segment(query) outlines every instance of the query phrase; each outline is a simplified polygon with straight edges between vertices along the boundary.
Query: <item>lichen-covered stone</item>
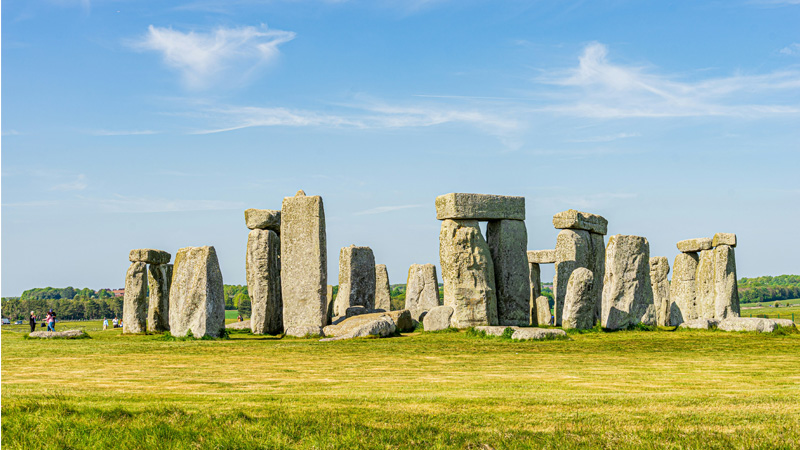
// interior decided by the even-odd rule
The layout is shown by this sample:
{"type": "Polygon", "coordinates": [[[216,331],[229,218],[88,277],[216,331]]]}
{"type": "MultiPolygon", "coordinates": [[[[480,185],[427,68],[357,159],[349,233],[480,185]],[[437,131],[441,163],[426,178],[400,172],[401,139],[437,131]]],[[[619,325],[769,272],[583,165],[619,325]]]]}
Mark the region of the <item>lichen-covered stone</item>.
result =
{"type": "Polygon", "coordinates": [[[166,264],[170,262],[171,256],[169,252],[155,249],[132,249],[129,254],[129,260],[132,262],[142,262],[150,264],[166,264]]]}
{"type": "Polygon", "coordinates": [[[566,292],[562,323],[562,328],[567,329],[590,329],[594,326],[595,308],[595,303],[593,295],[593,283],[594,277],[590,270],[581,267],[574,270],[570,276],[567,287],[566,292]]]}
{"type": "Polygon", "coordinates": [[[530,324],[530,276],[526,249],[527,245],[527,234],[525,223],[519,220],[495,220],[489,222],[487,228],[487,240],[494,267],[498,322],[502,325],[517,325],[521,326],[530,324]]]}
{"type": "Polygon", "coordinates": [[[439,296],[438,279],[436,271],[436,267],[432,264],[412,264],[409,269],[406,287],[405,307],[410,313],[413,320],[420,321],[424,314],[433,308],[439,306],[439,296]]]}
{"type": "Polygon", "coordinates": [[[170,331],[175,336],[185,336],[190,329],[195,338],[200,338],[205,336],[218,337],[225,325],[225,305],[223,285],[223,281],[216,252],[212,245],[202,247],[188,247],[180,249],[176,255],[173,271],[173,278],[170,290],[170,331]]]}
{"type": "Polygon", "coordinates": [[[363,314],[337,320],[334,324],[326,326],[324,329],[325,336],[339,336],[346,335],[362,325],[372,322],[381,317],[388,317],[393,321],[398,331],[403,332],[409,332],[414,330],[415,324],[408,310],[397,310],[395,311],[363,314]]]}
{"type": "Polygon", "coordinates": [[[736,247],[737,243],[737,238],[736,234],[732,233],[716,233],[713,238],[712,244],[714,248],[715,247],[725,245],[732,247],[736,247]]]}
{"type": "Polygon", "coordinates": [[[132,262],[126,274],[124,298],[123,299],[123,334],[136,333],[145,333],[147,325],[147,310],[148,306],[147,297],[147,265],[143,262],[132,262]]]}
{"type": "Polygon", "coordinates": [[[383,264],[377,264],[375,267],[375,301],[374,308],[378,310],[391,311],[391,290],[388,275],[387,267],[383,264]]]}
{"type": "Polygon", "coordinates": [[[725,245],[721,244],[714,249],[714,278],[715,288],[714,317],[718,319],[724,319],[732,317],[738,317],[740,314],[740,309],[735,257],[733,246],[725,245]]]}
{"type": "Polygon", "coordinates": [[[75,330],[69,330],[53,332],[49,331],[37,331],[29,333],[27,337],[34,338],[38,338],[51,339],[55,338],[68,339],[73,339],[85,337],[86,333],[82,330],[77,329],[75,330]]]}
{"type": "Polygon", "coordinates": [[[284,333],[291,336],[304,336],[308,334],[320,334],[327,321],[327,264],[325,218],[322,198],[318,196],[307,196],[300,190],[296,196],[284,198],[281,213],[281,281],[283,308],[284,333]]]}
{"type": "Polygon", "coordinates": [[[669,310],[670,306],[669,293],[670,295],[670,285],[667,277],[670,269],[667,257],[650,257],[650,276],[656,315],[656,324],[659,326],[668,326],[670,318],[669,310]]]}
{"type": "Polygon", "coordinates": [[[566,211],[560,212],[553,216],[553,224],[556,229],[571,229],[584,230],[603,235],[607,234],[607,220],[601,216],[571,209],[566,211]]]}
{"type": "Polygon", "coordinates": [[[529,324],[534,326],[538,325],[538,317],[536,300],[541,294],[541,271],[539,263],[529,262],[530,304],[530,320],[529,324]]]}
{"type": "Polygon", "coordinates": [[[344,315],[347,318],[353,317],[353,316],[371,313],[377,312],[376,311],[368,309],[363,306],[359,305],[354,305],[356,306],[351,306],[346,308],[344,315]]]}
{"type": "Polygon", "coordinates": [[[450,193],[437,197],[435,202],[437,213],[437,219],[442,220],[448,219],[461,220],[498,220],[502,219],[525,220],[525,201],[524,197],[463,193],[450,193]]]}
{"type": "Polygon", "coordinates": [[[516,329],[510,338],[513,340],[567,340],[568,337],[565,331],[561,329],[524,328],[516,329]]]}
{"type": "Polygon", "coordinates": [[[602,310],[602,298],[603,282],[605,274],[605,265],[606,249],[604,235],[592,232],[590,232],[590,253],[588,269],[592,271],[594,277],[592,295],[595,305],[595,314],[594,321],[595,323],[601,320],[602,310]]]}
{"type": "Polygon", "coordinates": [[[589,262],[595,260],[592,256],[592,246],[590,233],[585,230],[564,229],[558,233],[556,245],[556,254],[555,273],[553,290],[555,299],[555,323],[558,327],[562,325],[563,308],[568,280],[572,272],[579,267],[591,268],[589,262]]]}
{"type": "Polygon", "coordinates": [[[443,220],[440,235],[440,261],[444,286],[444,304],[453,307],[454,311],[451,321],[451,326],[459,328],[481,325],[494,325],[498,324],[494,270],[491,255],[487,244],[482,235],[476,220],[449,220],[443,220]]]}
{"type": "Polygon", "coordinates": [[[653,299],[653,293],[650,279],[649,258],[649,243],[646,238],[638,236],[622,235],[615,235],[610,237],[606,251],[606,257],[604,286],[602,296],[602,327],[609,329],[624,329],[636,324],[655,325],[655,309],[653,299]]]}
{"type": "Polygon", "coordinates": [[[684,322],[680,324],[680,328],[697,329],[705,329],[707,330],[717,326],[719,322],[717,319],[701,318],[696,319],[691,319],[684,322]]]}
{"type": "Polygon", "coordinates": [[[712,248],[712,238],[693,238],[695,239],[690,239],[679,241],[677,245],[678,250],[685,253],[698,252],[705,250],[708,250],[712,248]]]}
{"type": "Polygon", "coordinates": [[[274,231],[263,229],[253,229],[248,235],[246,262],[246,277],[248,292],[251,303],[251,330],[253,334],[265,334],[274,335],[281,334],[283,330],[283,310],[281,288],[280,238],[274,231]]]}
{"type": "Polygon", "coordinates": [[[258,229],[267,230],[271,230],[277,233],[280,233],[281,221],[281,211],[277,210],[255,209],[252,208],[245,210],[246,227],[252,230],[258,229]]]}
{"type": "Polygon", "coordinates": [[[320,342],[325,342],[357,338],[362,337],[387,337],[393,335],[396,330],[396,324],[388,317],[382,316],[372,321],[364,324],[363,324],[346,334],[334,337],[331,337],[320,339],[320,342]]]}
{"type": "Polygon", "coordinates": [[[160,332],[169,331],[169,291],[172,280],[173,264],[160,264],[158,265],[148,265],[149,306],[147,316],[147,327],[149,332],[160,332]]]}
{"type": "MultiPolygon", "coordinates": [[[[725,319],[720,320],[717,326],[718,329],[724,331],[746,331],[768,333],[774,332],[777,328],[783,326],[775,320],[763,318],[735,317],[730,317],[725,319]]],[[[785,324],[788,322],[781,322],[785,324]]]]}
{"type": "Polygon", "coordinates": [[[715,290],[715,272],[714,249],[699,251],[699,259],[695,277],[695,290],[696,288],[695,301],[698,318],[715,318],[715,303],[716,299],[715,290]]]}
{"type": "Polygon", "coordinates": [[[449,328],[452,315],[454,311],[452,307],[443,305],[433,308],[424,315],[423,324],[424,331],[440,331],[449,328]]]}
{"type": "Polygon", "coordinates": [[[352,245],[348,247],[344,247],[340,250],[339,263],[339,290],[334,306],[334,315],[338,316],[343,315],[348,307],[355,306],[362,306],[369,310],[374,309],[376,285],[375,259],[372,248],[352,245]]]}
{"type": "Polygon", "coordinates": [[[492,336],[499,337],[503,335],[508,328],[515,331],[521,328],[517,326],[499,326],[495,325],[493,326],[475,326],[474,328],[476,331],[484,333],[488,336],[492,336]]]}
{"type": "Polygon", "coordinates": [[[699,255],[695,252],[688,252],[686,253],[679,253],[674,260],[673,269],[673,276],[670,285],[670,326],[677,326],[686,321],[699,318],[696,300],[696,273],[699,260],[699,255]]]}
{"type": "Polygon", "coordinates": [[[327,285],[326,295],[327,303],[327,325],[331,322],[332,317],[334,317],[334,307],[335,301],[334,303],[333,285],[327,285]]]}
{"type": "Polygon", "coordinates": [[[552,325],[553,318],[548,298],[544,296],[538,296],[535,300],[537,320],[537,326],[552,325]]]}
{"type": "Polygon", "coordinates": [[[556,249],[550,249],[548,250],[537,250],[527,251],[527,257],[529,263],[545,264],[552,264],[556,262],[556,249]]]}

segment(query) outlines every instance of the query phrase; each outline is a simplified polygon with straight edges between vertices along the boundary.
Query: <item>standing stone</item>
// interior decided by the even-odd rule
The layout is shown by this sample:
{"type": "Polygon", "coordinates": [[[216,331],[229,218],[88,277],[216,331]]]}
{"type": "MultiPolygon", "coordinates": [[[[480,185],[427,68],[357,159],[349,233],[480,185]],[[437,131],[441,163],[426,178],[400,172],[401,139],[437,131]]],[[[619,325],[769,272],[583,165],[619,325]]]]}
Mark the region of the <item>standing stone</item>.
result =
{"type": "Polygon", "coordinates": [[[334,316],[340,316],[345,315],[347,308],[354,306],[362,306],[369,311],[375,309],[376,276],[374,253],[370,247],[358,247],[352,245],[341,249],[339,259],[339,290],[334,306],[334,316]]]}
{"type": "Polygon", "coordinates": [[[132,262],[126,274],[124,299],[123,306],[123,333],[142,333],[146,332],[147,320],[147,293],[146,289],[147,265],[145,262],[132,262]]]}
{"type": "Polygon", "coordinates": [[[375,266],[375,304],[374,306],[376,310],[391,311],[391,290],[389,282],[387,267],[383,264],[379,264],[375,266]]]}
{"type": "Polygon", "coordinates": [[[423,327],[425,332],[440,331],[450,327],[450,321],[454,310],[452,307],[443,305],[431,309],[423,318],[423,327]]]}
{"type": "Polygon", "coordinates": [[[444,303],[454,309],[451,326],[459,328],[481,325],[498,325],[495,288],[494,269],[489,248],[481,233],[476,220],[454,220],[448,219],[443,221],[440,234],[440,261],[444,286],[444,303]]]}
{"type": "Polygon", "coordinates": [[[695,290],[696,288],[695,301],[698,318],[704,318],[709,319],[715,317],[715,273],[714,250],[703,250],[699,252],[699,259],[695,277],[695,290]]]}
{"type": "Polygon", "coordinates": [[[590,258],[588,268],[592,271],[594,280],[592,285],[593,289],[591,294],[595,304],[595,313],[594,322],[600,321],[602,313],[602,299],[603,283],[605,272],[605,264],[606,248],[603,234],[590,232],[590,258]]]}
{"type": "Polygon", "coordinates": [[[659,326],[668,326],[670,321],[670,316],[669,312],[670,304],[669,297],[670,285],[667,276],[670,270],[667,257],[650,257],[650,276],[656,315],[656,324],[659,326]]]}
{"type": "Polygon", "coordinates": [[[548,298],[544,296],[540,296],[535,299],[537,318],[538,326],[550,325],[553,319],[548,298]]]}
{"type": "Polygon", "coordinates": [[[560,231],[557,237],[556,250],[555,276],[553,289],[555,296],[555,325],[562,326],[563,307],[565,299],[567,286],[570,275],[576,269],[580,267],[590,268],[591,252],[591,240],[590,233],[585,230],[579,230],[565,229],[560,231]]]}
{"type": "Polygon", "coordinates": [[[173,271],[173,278],[170,290],[170,330],[173,335],[181,337],[191,331],[195,338],[200,338],[205,336],[218,337],[225,327],[225,306],[223,280],[214,246],[188,247],[180,249],[176,256],[173,271]]]}
{"type": "Polygon", "coordinates": [[[173,264],[162,264],[154,265],[150,264],[148,270],[149,306],[147,315],[148,331],[153,332],[162,332],[170,330],[169,321],[169,293],[172,280],[173,264]]]}
{"type": "MultiPolygon", "coordinates": [[[[716,293],[715,306],[715,318],[720,319],[726,319],[734,317],[739,317],[740,313],[735,257],[733,246],[727,245],[719,245],[714,250],[715,268],[715,289],[716,293]]],[[[735,243],[735,234],[733,240],[735,243]]]]}
{"type": "Polygon", "coordinates": [[[520,220],[525,220],[525,197],[462,193],[451,193],[436,197],[435,203],[437,214],[437,219],[442,220],[448,219],[463,220],[499,220],[503,219],[520,220]]]}
{"type": "Polygon", "coordinates": [[[281,333],[283,329],[283,310],[281,296],[280,258],[280,240],[277,233],[271,230],[261,229],[253,229],[248,236],[246,263],[246,275],[248,294],[251,301],[251,330],[253,334],[265,334],[276,335],[281,333]]]}
{"type": "Polygon", "coordinates": [[[699,261],[699,255],[695,252],[689,252],[685,253],[679,253],[674,260],[672,281],[670,284],[670,326],[677,326],[686,321],[699,318],[696,301],[696,273],[699,261]]]}
{"type": "Polygon", "coordinates": [[[326,307],[327,264],[325,221],[323,202],[320,196],[306,196],[303,191],[299,191],[296,196],[284,198],[281,213],[281,283],[283,307],[283,317],[285,334],[292,336],[304,336],[310,334],[320,334],[327,321],[326,307]]]}
{"type": "Polygon", "coordinates": [[[525,224],[522,220],[497,220],[488,222],[487,231],[487,241],[490,251],[494,268],[496,291],[498,321],[500,325],[511,325],[522,326],[530,324],[530,272],[527,255],[527,234],[525,224]]]}
{"type": "Polygon", "coordinates": [[[595,308],[593,282],[594,278],[592,272],[585,268],[577,268],[571,274],[567,285],[562,324],[563,329],[590,329],[594,326],[595,308]]]}
{"type": "Polygon", "coordinates": [[[405,309],[410,311],[412,319],[416,321],[421,321],[423,316],[429,311],[439,305],[438,278],[436,272],[436,267],[432,264],[412,264],[409,269],[406,286],[405,309]]]}
{"type": "MultiPolygon", "coordinates": [[[[536,299],[541,295],[541,272],[539,263],[531,262],[529,258],[530,293],[530,325],[536,326],[539,325],[536,299]]],[[[548,324],[540,324],[544,326],[548,324]]]]}
{"type": "Polygon", "coordinates": [[[330,323],[333,316],[334,305],[334,301],[333,286],[331,285],[327,285],[327,292],[326,296],[327,302],[327,322],[325,323],[330,323]]]}
{"type": "Polygon", "coordinates": [[[650,325],[655,324],[655,309],[649,271],[649,243],[646,238],[638,236],[620,235],[610,236],[606,252],[605,275],[604,286],[602,294],[602,327],[609,329],[624,329],[639,323],[650,325]]]}

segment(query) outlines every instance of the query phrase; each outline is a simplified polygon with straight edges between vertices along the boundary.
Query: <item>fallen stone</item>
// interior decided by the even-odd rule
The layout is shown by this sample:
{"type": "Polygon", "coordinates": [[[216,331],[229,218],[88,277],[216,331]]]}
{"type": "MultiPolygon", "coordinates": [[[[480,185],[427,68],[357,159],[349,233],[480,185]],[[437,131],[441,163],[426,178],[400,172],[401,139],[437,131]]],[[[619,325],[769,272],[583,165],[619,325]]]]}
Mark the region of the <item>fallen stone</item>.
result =
{"type": "Polygon", "coordinates": [[[148,308],[147,293],[147,265],[143,262],[132,262],[127,272],[125,283],[125,290],[123,300],[123,334],[146,333],[148,308]]]}
{"type": "Polygon", "coordinates": [[[150,264],[148,270],[149,306],[147,314],[148,331],[153,332],[160,332],[169,331],[169,291],[172,279],[173,268],[173,264],[164,264],[154,265],[150,264]]]}
{"type": "Polygon", "coordinates": [[[691,239],[679,241],[677,245],[678,250],[685,253],[694,252],[699,252],[703,250],[708,250],[712,248],[712,238],[694,238],[696,239],[691,239]]]}
{"type": "Polygon", "coordinates": [[[695,279],[697,266],[699,262],[699,255],[693,251],[688,253],[679,253],[674,260],[673,269],[673,276],[670,285],[670,326],[677,326],[686,321],[699,318],[697,310],[696,299],[696,281],[695,279]]]}
{"type": "Polygon", "coordinates": [[[715,288],[714,317],[721,319],[732,317],[738,317],[740,314],[740,309],[735,257],[735,252],[733,246],[721,244],[714,249],[714,278],[715,288]]]}
{"type": "Polygon", "coordinates": [[[370,323],[382,317],[388,317],[395,325],[397,330],[401,332],[409,332],[414,330],[415,325],[408,310],[398,310],[381,313],[371,313],[345,318],[325,327],[324,332],[324,336],[339,336],[346,335],[364,324],[370,323]]]}
{"type": "Polygon", "coordinates": [[[439,289],[436,268],[433,264],[412,264],[409,269],[406,287],[405,307],[410,313],[413,320],[417,321],[421,321],[425,313],[439,305],[439,289]]]}
{"type": "Polygon", "coordinates": [[[594,326],[595,306],[595,302],[593,296],[593,283],[594,279],[591,271],[583,267],[575,269],[570,276],[566,292],[562,325],[562,329],[590,329],[594,326]]]}
{"type": "Polygon", "coordinates": [[[670,319],[670,284],[667,278],[670,269],[667,257],[651,257],[649,262],[650,266],[650,276],[656,315],[656,324],[660,326],[668,326],[670,319]]]}
{"type": "Polygon", "coordinates": [[[306,196],[303,191],[299,191],[296,196],[284,198],[281,213],[281,281],[284,329],[285,334],[292,336],[304,336],[308,334],[321,334],[323,326],[327,323],[327,264],[325,218],[322,198],[318,196],[306,196]]]}
{"type": "Polygon", "coordinates": [[[482,235],[476,220],[448,220],[443,220],[440,235],[440,261],[444,286],[444,304],[452,307],[454,311],[451,321],[451,326],[459,328],[481,325],[493,325],[498,324],[496,295],[493,264],[488,246],[482,235]]]}
{"type": "Polygon", "coordinates": [[[521,329],[517,326],[477,326],[473,328],[477,331],[485,333],[488,336],[493,336],[498,337],[503,335],[506,329],[510,329],[515,330],[521,329]]]}
{"type": "Polygon", "coordinates": [[[487,240],[494,268],[497,307],[498,323],[502,325],[512,325],[525,326],[530,324],[530,274],[526,249],[527,243],[527,234],[525,223],[519,220],[492,220],[487,224],[487,240]]]}
{"type": "Polygon", "coordinates": [[[448,306],[438,306],[433,308],[427,312],[423,319],[423,325],[424,331],[428,332],[444,330],[450,327],[450,321],[454,311],[452,307],[448,306]]]}
{"type": "Polygon", "coordinates": [[[58,338],[70,339],[79,338],[84,336],[87,334],[82,330],[66,330],[58,332],[42,331],[37,331],[29,333],[28,336],[31,338],[43,338],[47,339],[58,338]]]}
{"type": "Polygon", "coordinates": [[[129,260],[132,262],[142,262],[150,264],[166,264],[170,262],[171,256],[169,252],[153,249],[135,249],[130,251],[129,256],[129,260]]]}
{"type": "Polygon", "coordinates": [[[525,197],[462,193],[450,193],[437,197],[435,202],[437,214],[437,219],[442,220],[448,219],[461,220],[499,220],[503,219],[520,220],[525,220],[525,197]]]}
{"type": "Polygon", "coordinates": [[[716,299],[715,288],[715,272],[714,249],[699,251],[699,258],[695,278],[695,287],[696,291],[695,298],[695,302],[697,310],[697,316],[700,318],[715,318],[715,303],[716,299]]]}
{"type": "Polygon", "coordinates": [[[778,326],[786,328],[796,328],[796,324],[790,319],[772,319],[778,326]]]}
{"type": "Polygon", "coordinates": [[[684,322],[680,324],[680,328],[697,329],[705,329],[707,330],[717,326],[719,321],[715,319],[700,318],[698,319],[691,319],[684,322]]]}
{"type": "Polygon", "coordinates": [[[516,329],[510,338],[513,340],[567,340],[568,337],[565,331],[561,329],[524,328],[516,329]]]}
{"type": "Polygon", "coordinates": [[[253,229],[248,235],[246,262],[246,277],[248,293],[251,301],[251,330],[253,334],[262,334],[277,335],[283,333],[283,310],[281,292],[281,279],[280,238],[273,230],[253,229]]]}
{"type": "Polygon", "coordinates": [[[390,287],[388,273],[386,265],[382,264],[375,265],[375,296],[374,294],[375,301],[374,308],[379,310],[390,311],[391,309],[391,289],[390,287]]]}
{"type": "Polygon", "coordinates": [[[228,329],[251,329],[251,321],[252,320],[248,319],[247,320],[239,321],[226,324],[225,328],[228,329]]]}
{"type": "Polygon", "coordinates": [[[216,252],[212,245],[202,247],[188,247],[180,249],[176,255],[173,271],[173,279],[170,291],[169,319],[172,336],[184,337],[190,330],[195,338],[208,337],[218,337],[225,326],[225,303],[222,277],[216,252]]]}
{"type": "Polygon", "coordinates": [[[584,230],[603,235],[607,234],[607,227],[608,221],[601,216],[571,209],[566,211],[560,212],[553,216],[553,224],[556,229],[573,229],[584,230]]]}
{"type": "Polygon", "coordinates": [[[368,323],[360,325],[359,327],[344,335],[328,338],[320,339],[320,342],[324,342],[349,339],[374,336],[377,337],[387,337],[393,335],[396,331],[396,324],[389,318],[384,316],[376,319],[368,323]]]}
{"type": "Polygon", "coordinates": [[[245,210],[246,227],[254,231],[255,229],[270,230],[280,234],[281,222],[281,211],[277,210],[255,209],[249,209],[245,210]]]}
{"type": "Polygon", "coordinates": [[[556,262],[556,249],[550,250],[537,250],[527,251],[527,257],[529,263],[545,264],[552,264],[556,262]]]}
{"type": "Polygon", "coordinates": [[[368,309],[360,305],[356,306],[352,306],[347,308],[344,315],[347,319],[348,318],[359,315],[371,313],[375,311],[368,309]]]}
{"type": "Polygon", "coordinates": [[[780,324],[777,320],[762,318],[736,317],[732,317],[720,320],[717,326],[719,330],[726,331],[744,331],[770,333],[783,326],[789,326],[785,319],[780,319],[780,324]]]}
{"type": "Polygon", "coordinates": [[[549,303],[549,299],[544,296],[538,296],[535,301],[536,306],[537,322],[537,326],[551,325],[553,319],[549,303]]]}
{"type": "Polygon", "coordinates": [[[737,238],[736,234],[732,233],[716,233],[713,238],[712,246],[715,247],[722,245],[727,245],[731,247],[736,247],[737,243],[737,238]]]}
{"type": "Polygon", "coordinates": [[[376,275],[374,254],[370,247],[358,247],[352,245],[348,247],[344,247],[340,250],[339,263],[339,288],[334,307],[334,316],[344,315],[348,307],[355,306],[362,306],[367,309],[374,309],[376,286],[376,275]]]}
{"type": "Polygon", "coordinates": [[[636,324],[655,325],[655,310],[649,271],[649,243],[646,238],[638,236],[622,235],[615,235],[610,237],[606,251],[606,269],[602,299],[602,326],[610,330],[623,329],[636,324]]]}

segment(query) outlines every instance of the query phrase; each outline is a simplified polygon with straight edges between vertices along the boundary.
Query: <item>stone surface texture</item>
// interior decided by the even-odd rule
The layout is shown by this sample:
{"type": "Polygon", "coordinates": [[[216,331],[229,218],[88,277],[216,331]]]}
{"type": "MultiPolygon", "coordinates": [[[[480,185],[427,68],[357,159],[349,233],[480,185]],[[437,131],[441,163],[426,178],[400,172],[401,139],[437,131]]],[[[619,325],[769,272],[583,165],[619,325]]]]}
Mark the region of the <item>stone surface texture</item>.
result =
{"type": "Polygon", "coordinates": [[[698,318],[715,318],[715,272],[714,249],[709,250],[703,250],[698,253],[699,258],[695,278],[695,300],[698,318]]]}
{"type": "Polygon", "coordinates": [[[408,310],[398,310],[384,313],[374,313],[359,315],[349,318],[342,319],[331,325],[326,326],[324,330],[325,336],[339,336],[346,335],[361,326],[372,322],[382,317],[387,317],[394,322],[397,330],[401,332],[409,332],[414,330],[415,326],[410,313],[408,310]]]}
{"type": "Polygon", "coordinates": [[[385,264],[377,264],[375,267],[375,280],[374,309],[378,310],[391,311],[391,291],[387,268],[385,264]]]}
{"type": "Polygon", "coordinates": [[[685,253],[692,252],[699,252],[703,250],[710,250],[712,247],[712,238],[695,238],[693,239],[683,240],[678,242],[677,245],[678,250],[685,253]]]}
{"type": "Polygon", "coordinates": [[[327,307],[327,320],[326,324],[329,324],[333,316],[334,318],[333,312],[334,308],[335,300],[333,292],[333,285],[327,285],[326,293],[327,307]]]}
{"type": "Polygon", "coordinates": [[[590,262],[588,268],[592,271],[594,278],[592,295],[595,300],[595,322],[600,321],[602,313],[602,298],[603,284],[605,273],[605,267],[606,249],[604,235],[596,233],[590,233],[590,262]]]}
{"type": "Polygon", "coordinates": [[[412,264],[409,269],[407,280],[406,289],[405,307],[410,313],[412,318],[416,321],[420,321],[423,315],[428,311],[435,307],[439,306],[439,301],[438,278],[436,272],[436,267],[432,264],[412,264]]]}
{"type": "Polygon", "coordinates": [[[565,331],[561,329],[526,328],[521,328],[516,330],[515,330],[511,337],[512,340],[567,340],[568,337],[565,331]]]}
{"type": "Polygon", "coordinates": [[[679,253],[674,260],[672,280],[670,284],[670,326],[677,326],[686,321],[699,318],[696,300],[696,272],[699,261],[699,255],[695,252],[689,252],[685,253],[679,253]]]}
{"type": "Polygon", "coordinates": [[[670,293],[670,284],[668,278],[667,279],[670,269],[667,257],[651,257],[649,262],[650,266],[650,276],[656,315],[656,324],[660,326],[668,326],[670,315],[669,311],[670,305],[669,295],[670,293]]]}
{"type": "Polygon", "coordinates": [[[283,309],[284,332],[291,336],[304,336],[308,334],[320,334],[327,321],[327,263],[325,218],[322,198],[318,196],[307,196],[300,190],[296,196],[284,198],[281,211],[281,282],[283,309]]]}
{"type": "Polygon", "coordinates": [[[461,220],[498,220],[502,219],[519,220],[525,220],[525,197],[462,193],[450,193],[436,197],[435,202],[438,220],[452,219],[461,220]]]}
{"type": "Polygon", "coordinates": [[[387,337],[393,335],[396,331],[396,325],[389,317],[383,316],[370,322],[363,324],[344,335],[333,337],[320,339],[320,342],[324,342],[365,337],[387,337]]]}
{"type": "MultiPolygon", "coordinates": [[[[731,317],[719,321],[717,328],[723,331],[745,331],[771,333],[781,326],[781,324],[775,320],[771,319],[761,318],[737,317],[731,317]]],[[[780,322],[785,324],[787,322],[780,322]]]]}
{"type": "Polygon", "coordinates": [[[173,264],[160,264],[158,265],[148,265],[149,306],[147,316],[147,329],[151,332],[160,332],[169,331],[169,291],[172,280],[173,264]]]}
{"type": "Polygon", "coordinates": [[[606,253],[605,276],[602,297],[602,327],[613,330],[622,329],[640,323],[651,325],[655,325],[655,311],[652,288],[650,280],[649,255],[649,243],[646,238],[638,236],[622,235],[615,235],[610,237],[606,253]]]}
{"type": "Polygon", "coordinates": [[[283,330],[283,310],[281,292],[281,274],[280,239],[277,233],[271,230],[261,229],[253,229],[248,235],[246,262],[246,277],[248,293],[251,301],[251,330],[253,334],[265,334],[274,335],[281,334],[283,330]]]}
{"type": "Polygon", "coordinates": [[[444,286],[444,304],[450,306],[454,309],[451,326],[459,328],[481,325],[494,325],[498,324],[494,269],[488,246],[482,235],[476,220],[448,220],[442,222],[440,237],[440,261],[444,286]]]}
{"type": "Polygon", "coordinates": [[[517,326],[499,326],[495,325],[493,326],[478,326],[474,327],[475,330],[484,333],[488,336],[493,336],[498,337],[503,335],[506,329],[511,329],[515,331],[521,328],[517,326]]]}
{"type": "Polygon", "coordinates": [[[581,267],[574,270],[569,279],[566,292],[562,324],[562,329],[590,329],[594,326],[595,310],[596,309],[593,294],[593,284],[594,278],[592,272],[585,268],[581,267]]]}
{"type": "Polygon", "coordinates": [[[568,281],[572,271],[580,267],[588,268],[593,274],[594,278],[592,295],[595,303],[595,321],[600,320],[602,291],[605,271],[605,250],[604,235],[583,230],[562,229],[558,234],[556,246],[556,262],[553,292],[555,299],[555,306],[554,310],[556,325],[560,326],[562,322],[563,307],[568,281]]]}
{"type": "Polygon", "coordinates": [[[252,230],[258,229],[267,230],[271,230],[277,233],[280,233],[281,221],[281,211],[277,210],[255,209],[246,209],[245,212],[246,227],[252,230]]]}
{"type": "Polygon", "coordinates": [[[717,326],[719,322],[717,319],[699,318],[697,319],[691,319],[683,322],[680,325],[681,328],[697,329],[705,329],[707,330],[717,326]]]}
{"type": "Polygon", "coordinates": [[[537,250],[527,251],[528,263],[546,264],[554,264],[556,261],[556,249],[550,249],[548,250],[537,250]]]}
{"type": "Polygon", "coordinates": [[[125,289],[123,301],[123,333],[145,333],[147,325],[147,311],[148,307],[147,294],[147,264],[144,262],[132,262],[126,274],[125,285],[125,289]]]}
{"type": "Polygon", "coordinates": [[[738,292],[738,286],[736,269],[735,254],[733,246],[725,245],[719,245],[714,250],[714,278],[715,288],[714,317],[718,319],[724,319],[732,317],[738,317],[740,314],[740,308],[738,292]]]}
{"type": "Polygon", "coordinates": [[[737,243],[737,238],[736,234],[732,233],[716,233],[713,238],[712,245],[713,247],[717,247],[723,245],[727,245],[731,247],[736,247],[737,243]]]}
{"type": "Polygon", "coordinates": [[[553,224],[556,229],[571,229],[584,230],[603,235],[607,235],[607,220],[601,216],[570,209],[570,210],[559,212],[553,216],[553,224]]]}
{"type": "Polygon", "coordinates": [[[438,331],[446,329],[450,327],[450,322],[454,311],[452,307],[443,305],[431,309],[423,318],[423,327],[425,332],[434,331],[438,331]]]}
{"type": "Polygon", "coordinates": [[[503,325],[513,325],[524,326],[530,324],[530,272],[526,250],[527,244],[527,234],[525,223],[519,220],[495,220],[489,222],[487,226],[487,240],[494,268],[496,293],[498,324],[503,325]]]}
{"type": "Polygon", "coordinates": [[[43,338],[47,339],[58,338],[72,339],[81,337],[85,335],[85,332],[82,330],[66,330],[64,331],[58,331],[54,332],[46,331],[35,331],[28,334],[29,338],[43,338]]]}
{"type": "Polygon", "coordinates": [[[538,317],[536,300],[541,294],[541,269],[538,263],[529,262],[530,302],[530,319],[529,324],[534,326],[538,325],[538,317]]]}
{"type": "Polygon", "coordinates": [[[334,307],[334,316],[344,315],[347,309],[352,306],[362,306],[369,310],[374,310],[376,286],[376,272],[374,255],[372,249],[368,247],[351,245],[350,247],[344,247],[340,250],[339,263],[339,288],[334,307]]]}
{"type": "Polygon", "coordinates": [[[537,326],[551,325],[552,319],[553,319],[549,303],[549,299],[544,296],[538,296],[535,300],[536,307],[537,321],[537,326]]]}
{"type": "Polygon", "coordinates": [[[225,325],[225,303],[222,277],[216,252],[213,246],[181,248],[176,255],[173,271],[173,278],[170,290],[170,331],[174,336],[183,337],[190,329],[195,339],[206,336],[218,338],[225,325]]]}
{"type": "Polygon", "coordinates": [[[170,262],[171,256],[169,252],[155,249],[132,249],[129,254],[129,260],[132,262],[142,262],[150,264],[166,264],[170,262]]]}

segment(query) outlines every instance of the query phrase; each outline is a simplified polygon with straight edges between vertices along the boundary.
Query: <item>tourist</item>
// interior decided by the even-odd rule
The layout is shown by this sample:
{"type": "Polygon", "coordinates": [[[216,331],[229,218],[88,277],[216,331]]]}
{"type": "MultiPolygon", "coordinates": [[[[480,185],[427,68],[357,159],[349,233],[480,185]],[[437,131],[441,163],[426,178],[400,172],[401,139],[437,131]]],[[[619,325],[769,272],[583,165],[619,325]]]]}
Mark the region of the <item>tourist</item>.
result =
{"type": "Polygon", "coordinates": [[[119,323],[119,322],[116,316],[115,316],[113,320],[112,319],[112,324],[113,328],[117,328],[119,323]]]}
{"type": "Polygon", "coordinates": [[[104,318],[103,323],[103,331],[106,331],[108,326],[108,319],[106,318],[104,318]]]}
{"type": "Polygon", "coordinates": [[[53,332],[55,332],[55,319],[56,315],[54,311],[51,309],[49,311],[46,319],[47,323],[47,330],[53,332]]]}
{"type": "Polygon", "coordinates": [[[243,318],[241,314],[239,314],[237,320],[238,322],[242,322],[243,320],[243,318]]]}
{"type": "Polygon", "coordinates": [[[29,324],[30,324],[31,333],[35,331],[36,325],[36,317],[34,311],[31,311],[30,314],[29,324]]]}

